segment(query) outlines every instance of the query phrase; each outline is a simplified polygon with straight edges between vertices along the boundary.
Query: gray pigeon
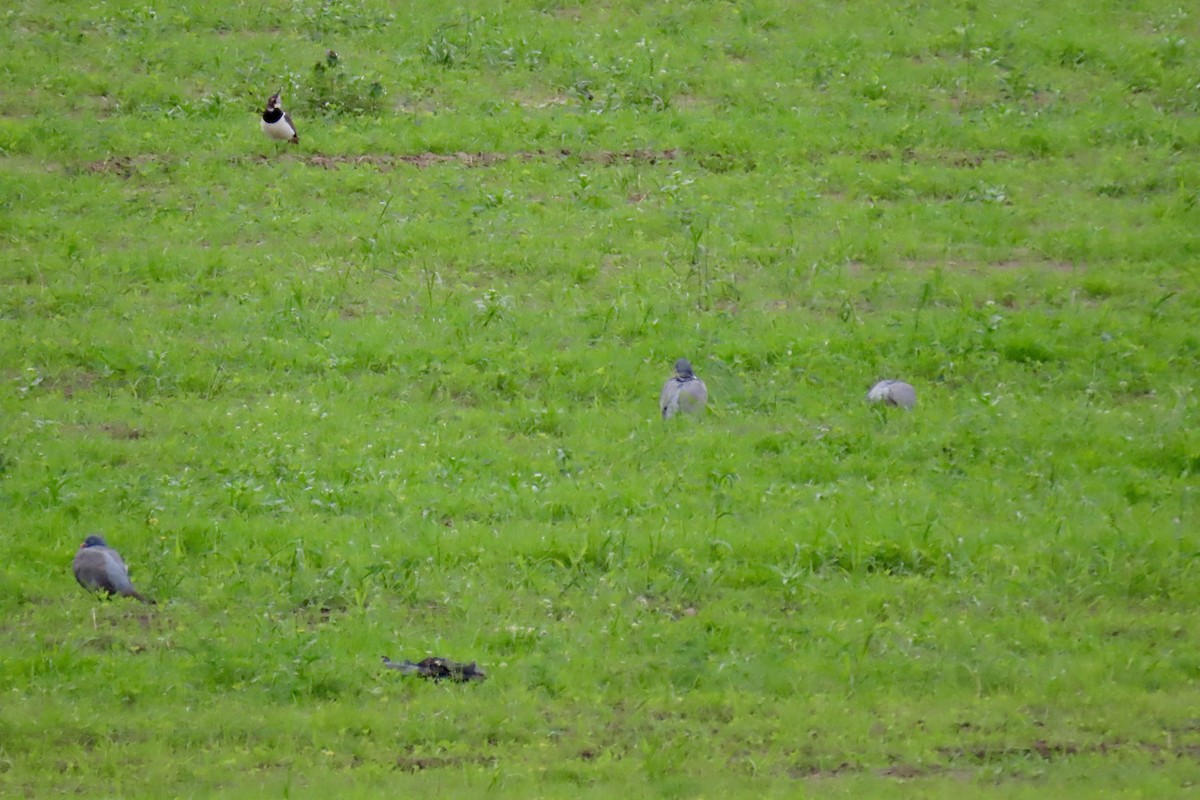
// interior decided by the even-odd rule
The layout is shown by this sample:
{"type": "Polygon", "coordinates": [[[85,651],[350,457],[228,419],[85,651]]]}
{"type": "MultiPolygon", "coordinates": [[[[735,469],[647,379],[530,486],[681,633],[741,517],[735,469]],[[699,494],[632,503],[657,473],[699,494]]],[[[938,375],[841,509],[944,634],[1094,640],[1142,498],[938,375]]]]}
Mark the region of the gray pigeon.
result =
{"type": "Polygon", "coordinates": [[[875,403],[881,402],[890,406],[897,406],[910,409],[916,405],[916,395],[914,387],[905,382],[897,380],[883,380],[872,387],[867,396],[868,401],[875,403]]]}
{"type": "Polygon", "coordinates": [[[102,591],[110,595],[117,594],[123,596],[136,598],[145,603],[154,604],[153,600],[148,599],[136,590],[129,579],[127,567],[118,553],[107,546],[105,541],[101,536],[93,535],[87,537],[77,552],[72,563],[73,572],[79,584],[90,591],[102,591]]]}
{"type": "Polygon", "coordinates": [[[705,408],[707,400],[707,390],[703,381],[695,375],[691,363],[686,359],[682,358],[676,361],[674,375],[664,384],[660,397],[660,407],[663,419],[669,419],[678,412],[690,414],[700,414],[705,408]]]}
{"type": "Polygon", "coordinates": [[[387,656],[383,656],[382,661],[386,668],[400,671],[403,675],[414,674],[437,681],[444,679],[449,679],[456,682],[481,681],[486,679],[486,673],[477,667],[475,662],[461,663],[438,657],[430,657],[415,663],[407,660],[400,662],[391,661],[387,656]]]}

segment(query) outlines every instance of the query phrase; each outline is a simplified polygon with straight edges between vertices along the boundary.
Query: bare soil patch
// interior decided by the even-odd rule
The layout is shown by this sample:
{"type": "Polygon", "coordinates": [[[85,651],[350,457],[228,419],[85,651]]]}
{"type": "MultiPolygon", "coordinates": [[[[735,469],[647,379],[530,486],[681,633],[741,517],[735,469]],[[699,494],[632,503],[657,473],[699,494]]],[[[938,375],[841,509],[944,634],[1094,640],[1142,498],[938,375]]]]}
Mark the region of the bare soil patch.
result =
{"type": "MultiPolygon", "coordinates": [[[[1056,742],[1038,739],[1026,745],[1001,745],[944,747],[937,750],[948,763],[932,763],[916,764],[899,761],[886,767],[868,770],[879,776],[904,781],[940,775],[947,775],[967,780],[971,779],[977,766],[1033,761],[1052,762],[1084,754],[1107,755],[1134,751],[1148,753],[1156,759],[1200,760],[1200,744],[1178,742],[1170,746],[1158,743],[1110,740],[1084,745],[1065,742],[1056,742]]],[[[814,764],[796,763],[785,771],[792,779],[822,780],[866,772],[869,768],[846,761],[832,767],[822,767],[814,764]]]]}
{"type": "Polygon", "coordinates": [[[140,155],[136,156],[109,156],[104,159],[88,163],[83,171],[94,174],[113,174],[125,178],[131,178],[140,166],[160,160],[155,156],[151,155],[140,155]]]}
{"type": "Polygon", "coordinates": [[[119,440],[134,440],[142,438],[145,435],[143,431],[123,421],[108,423],[104,423],[99,426],[101,430],[108,434],[111,438],[119,440]]]}
{"type": "Polygon", "coordinates": [[[897,149],[891,148],[882,148],[863,152],[860,157],[866,162],[879,162],[897,160],[906,163],[919,163],[936,164],[963,169],[976,169],[988,163],[996,163],[1008,161],[1012,158],[1011,154],[1003,150],[968,152],[941,151],[935,152],[920,151],[914,148],[897,149]]]}
{"type": "MultiPolygon", "coordinates": [[[[326,169],[369,166],[381,169],[393,169],[400,166],[426,168],[448,164],[479,168],[510,161],[526,162],[576,159],[580,161],[604,166],[635,163],[654,164],[679,158],[679,149],[651,149],[580,151],[559,149],[506,152],[477,152],[394,154],[329,155],[321,154],[300,154],[295,157],[305,165],[326,169]]],[[[128,179],[136,174],[140,167],[171,160],[147,154],[132,156],[112,156],[85,164],[82,171],[90,174],[113,175],[128,179]]],[[[236,157],[235,162],[271,163],[275,157],[264,155],[236,157]]]]}
{"type": "Polygon", "coordinates": [[[491,766],[495,764],[496,758],[492,756],[476,755],[454,756],[412,756],[404,755],[397,758],[396,769],[406,772],[417,772],[434,769],[454,768],[470,764],[486,766],[491,766]]]}
{"type": "Polygon", "coordinates": [[[470,167],[485,167],[508,161],[530,161],[577,159],[585,162],[606,165],[625,163],[645,163],[652,164],[676,159],[680,151],[673,149],[662,150],[596,151],[576,152],[568,149],[553,150],[519,151],[510,153],[496,152],[458,152],[450,154],[426,153],[402,155],[317,155],[307,156],[302,159],[308,165],[330,169],[339,167],[368,165],[383,168],[392,168],[403,165],[425,168],[445,164],[455,164],[470,167]]]}

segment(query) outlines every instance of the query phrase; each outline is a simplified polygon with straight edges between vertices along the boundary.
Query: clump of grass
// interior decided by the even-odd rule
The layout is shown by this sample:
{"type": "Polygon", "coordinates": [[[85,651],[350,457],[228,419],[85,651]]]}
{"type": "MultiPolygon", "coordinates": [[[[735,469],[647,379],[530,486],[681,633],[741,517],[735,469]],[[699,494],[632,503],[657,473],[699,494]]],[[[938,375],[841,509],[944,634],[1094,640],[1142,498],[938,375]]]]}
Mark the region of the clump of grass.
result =
{"type": "Polygon", "coordinates": [[[348,74],[341,57],[331,48],[326,53],[324,58],[314,63],[309,78],[302,83],[302,89],[297,92],[299,107],[315,114],[359,116],[380,114],[387,94],[381,80],[369,76],[348,74]]]}

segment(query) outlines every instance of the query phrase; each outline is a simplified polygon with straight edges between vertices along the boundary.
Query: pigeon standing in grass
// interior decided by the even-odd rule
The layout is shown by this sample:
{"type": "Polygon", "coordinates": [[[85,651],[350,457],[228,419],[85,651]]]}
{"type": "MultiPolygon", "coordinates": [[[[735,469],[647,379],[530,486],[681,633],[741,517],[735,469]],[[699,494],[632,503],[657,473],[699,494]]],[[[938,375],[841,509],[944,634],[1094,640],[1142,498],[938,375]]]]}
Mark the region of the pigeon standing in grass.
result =
{"type": "Polygon", "coordinates": [[[704,410],[707,402],[707,390],[703,381],[695,375],[691,363],[686,359],[682,358],[676,361],[674,375],[664,384],[660,397],[660,407],[663,419],[669,419],[677,413],[698,414],[704,410]]]}
{"type": "Polygon", "coordinates": [[[269,98],[262,116],[261,125],[263,132],[270,138],[289,141],[293,144],[298,144],[299,140],[297,132],[290,116],[282,108],[280,101],[281,90],[269,98]]]}
{"type": "Polygon", "coordinates": [[[890,406],[897,406],[910,409],[916,405],[916,393],[914,387],[905,382],[897,380],[883,380],[872,387],[867,396],[868,401],[875,403],[883,403],[890,406]]]}
{"type": "Polygon", "coordinates": [[[136,598],[145,603],[151,604],[155,602],[145,597],[134,588],[128,575],[127,567],[118,553],[109,547],[101,536],[93,535],[87,537],[77,552],[72,563],[73,572],[79,584],[90,591],[102,591],[110,595],[116,594],[136,598]]]}

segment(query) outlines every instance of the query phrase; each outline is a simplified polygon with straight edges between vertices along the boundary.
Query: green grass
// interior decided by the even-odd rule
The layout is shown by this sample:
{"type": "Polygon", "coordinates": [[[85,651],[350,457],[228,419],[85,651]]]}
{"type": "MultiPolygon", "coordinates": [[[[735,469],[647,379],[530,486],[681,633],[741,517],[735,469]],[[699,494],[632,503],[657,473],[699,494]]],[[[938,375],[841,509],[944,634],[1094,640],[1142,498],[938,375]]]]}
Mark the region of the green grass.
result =
{"type": "Polygon", "coordinates": [[[7,515],[0,590],[0,795],[141,797],[379,796],[391,792],[518,797],[1171,797],[1191,794],[1200,780],[1198,283],[1200,170],[1200,21],[1173,2],[1035,3],[585,3],[521,0],[450,7],[369,2],[152,6],[141,3],[13,3],[0,34],[0,496],[7,515]],[[99,601],[74,586],[68,563],[79,541],[102,531],[158,606],[99,601]],[[657,392],[680,355],[707,381],[712,403],[703,419],[658,420],[657,392]],[[382,669],[382,656],[475,659],[491,676],[483,685],[435,686],[382,669]],[[256,115],[280,86],[302,137],[297,148],[264,139],[256,115]],[[866,406],[867,387],[885,376],[912,381],[920,397],[913,413],[866,406]]]}

